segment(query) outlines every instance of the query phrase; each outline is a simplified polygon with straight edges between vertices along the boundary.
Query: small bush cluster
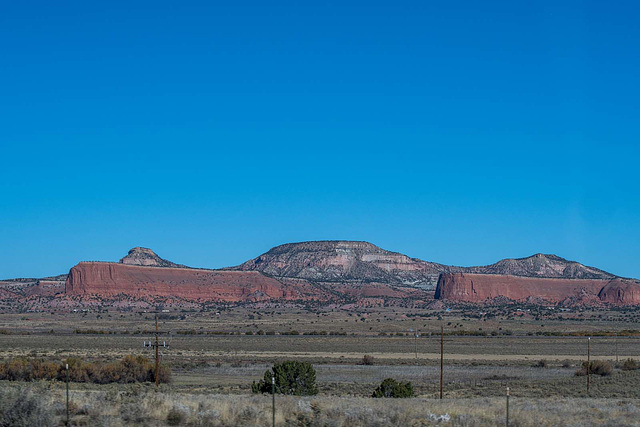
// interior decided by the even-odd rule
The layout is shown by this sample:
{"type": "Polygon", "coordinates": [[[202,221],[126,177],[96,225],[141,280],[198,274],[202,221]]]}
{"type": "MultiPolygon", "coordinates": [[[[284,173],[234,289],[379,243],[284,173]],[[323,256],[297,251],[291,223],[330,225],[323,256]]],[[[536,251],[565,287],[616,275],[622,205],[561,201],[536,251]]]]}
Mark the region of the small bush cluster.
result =
{"type": "Polygon", "coordinates": [[[532,365],[532,367],[539,368],[546,368],[548,364],[547,360],[545,359],[541,359],[532,365]]]}
{"type": "Polygon", "coordinates": [[[640,363],[636,362],[634,359],[630,358],[623,362],[621,369],[625,371],[637,370],[640,369],[640,363]]]}
{"type": "Polygon", "coordinates": [[[316,382],[316,374],[315,370],[311,364],[307,362],[288,361],[273,365],[272,370],[265,371],[264,378],[257,383],[254,381],[251,387],[253,393],[273,393],[272,380],[272,375],[275,379],[275,392],[287,395],[314,395],[318,393],[316,382]]]}
{"type": "MultiPolygon", "coordinates": [[[[85,362],[78,358],[69,358],[60,363],[50,362],[40,359],[16,358],[0,363],[0,380],[19,381],[52,380],[56,379],[62,381],[66,380],[66,364],[69,364],[69,380],[75,382],[96,383],[100,384],[113,383],[129,383],[155,381],[155,364],[145,357],[129,355],[125,357],[120,361],[105,364],[85,362]]],[[[168,384],[171,380],[171,371],[166,365],[160,365],[159,372],[159,381],[168,384]]]]}
{"type": "Polygon", "coordinates": [[[370,366],[375,364],[375,358],[372,356],[368,355],[364,355],[360,363],[362,365],[370,366]]]}
{"type": "MultiPolygon", "coordinates": [[[[610,376],[613,372],[613,367],[609,362],[605,361],[600,361],[596,360],[596,361],[591,362],[589,371],[591,375],[610,376]]],[[[583,362],[581,368],[576,371],[576,376],[583,376],[587,375],[587,370],[589,366],[587,362],[583,362]]]]}
{"type": "Polygon", "coordinates": [[[173,426],[184,425],[189,413],[188,409],[182,405],[174,405],[169,411],[167,417],[167,424],[173,426]]]}
{"type": "Polygon", "coordinates": [[[82,329],[78,328],[73,332],[76,334],[87,334],[94,335],[94,334],[101,335],[116,334],[119,332],[115,331],[100,330],[92,329],[82,329]]]}
{"type": "Polygon", "coordinates": [[[16,390],[2,388],[0,391],[0,426],[56,426],[51,412],[41,397],[28,388],[24,388],[16,390]]]}
{"type": "Polygon", "coordinates": [[[415,394],[411,382],[402,383],[391,378],[387,378],[375,389],[372,395],[373,398],[406,398],[411,397],[415,394]]]}

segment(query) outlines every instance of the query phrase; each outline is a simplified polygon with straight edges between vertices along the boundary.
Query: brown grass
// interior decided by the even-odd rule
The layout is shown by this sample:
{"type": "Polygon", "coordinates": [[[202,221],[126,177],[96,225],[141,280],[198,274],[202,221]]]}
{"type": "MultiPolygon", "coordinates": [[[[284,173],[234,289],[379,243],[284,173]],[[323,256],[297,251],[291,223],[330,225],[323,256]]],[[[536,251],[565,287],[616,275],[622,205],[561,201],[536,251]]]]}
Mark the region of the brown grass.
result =
{"type": "MultiPolygon", "coordinates": [[[[271,395],[250,396],[209,395],[165,392],[154,393],[149,387],[123,386],[119,389],[109,386],[102,391],[73,390],[71,394],[72,404],[72,424],[77,425],[175,425],[200,426],[246,425],[269,426],[271,422],[271,395]]],[[[276,421],[277,425],[338,426],[418,426],[435,424],[465,426],[503,425],[505,420],[505,398],[447,399],[443,400],[418,398],[408,399],[379,399],[348,397],[339,398],[324,396],[303,398],[277,395],[276,400],[276,421]]],[[[519,426],[606,425],[640,425],[640,401],[628,399],[521,398],[515,395],[511,400],[511,424],[519,426]]],[[[40,384],[37,391],[46,409],[61,422],[64,418],[64,395],[62,387],[52,388],[40,384]]]]}

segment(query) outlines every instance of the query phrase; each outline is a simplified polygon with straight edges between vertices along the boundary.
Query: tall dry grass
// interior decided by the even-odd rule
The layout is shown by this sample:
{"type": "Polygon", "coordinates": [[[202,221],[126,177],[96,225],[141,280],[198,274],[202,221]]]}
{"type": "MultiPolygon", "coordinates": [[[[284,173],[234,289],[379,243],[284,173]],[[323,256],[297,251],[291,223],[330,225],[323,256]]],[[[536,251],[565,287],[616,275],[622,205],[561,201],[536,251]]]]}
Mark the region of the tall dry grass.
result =
{"type": "MultiPolygon", "coordinates": [[[[271,426],[271,395],[216,395],[172,392],[167,389],[156,393],[152,387],[136,385],[111,386],[95,390],[75,390],[71,391],[72,424],[92,426],[157,426],[172,425],[195,426],[271,426]]],[[[357,397],[331,397],[327,396],[299,397],[277,395],[276,400],[276,423],[280,426],[421,426],[429,425],[486,426],[505,425],[505,398],[435,399],[412,398],[408,399],[376,399],[357,397]]],[[[521,398],[514,396],[511,401],[511,426],[640,425],[640,400],[635,399],[521,398]]],[[[9,394],[39,396],[39,416],[46,420],[48,415],[59,423],[64,419],[64,389],[54,383],[37,383],[27,386],[14,383],[2,383],[0,389],[9,394]],[[23,387],[31,387],[26,392],[23,387]]],[[[0,425],[3,415],[0,409],[0,425]]]]}

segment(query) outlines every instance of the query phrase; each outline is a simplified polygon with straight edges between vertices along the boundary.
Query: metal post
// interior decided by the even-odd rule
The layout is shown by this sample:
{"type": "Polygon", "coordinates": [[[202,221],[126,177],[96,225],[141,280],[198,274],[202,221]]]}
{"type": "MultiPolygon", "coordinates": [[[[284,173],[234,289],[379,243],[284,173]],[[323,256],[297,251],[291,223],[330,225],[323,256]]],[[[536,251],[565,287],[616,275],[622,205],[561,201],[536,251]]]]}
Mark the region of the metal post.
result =
{"type": "Polygon", "coordinates": [[[155,383],[156,391],[157,391],[159,384],[159,350],[158,327],[158,316],[156,313],[155,318],[155,383]]]}
{"type": "Polygon", "coordinates": [[[443,377],[444,355],[444,337],[443,326],[441,326],[441,343],[440,341],[441,346],[440,371],[440,399],[443,399],[443,377]]]}
{"type": "Polygon", "coordinates": [[[615,345],[615,349],[616,363],[620,362],[619,361],[618,354],[618,347],[617,332],[615,332],[614,335],[615,345]]]}
{"type": "Polygon", "coordinates": [[[415,350],[415,355],[416,361],[418,358],[417,345],[418,331],[416,330],[414,334],[415,340],[414,338],[415,350]]]}
{"type": "Polygon", "coordinates": [[[588,351],[587,370],[587,393],[589,393],[590,389],[590,372],[591,368],[590,363],[590,343],[591,337],[588,337],[588,351]]]}
{"type": "Polygon", "coordinates": [[[506,427],[509,427],[509,406],[510,390],[508,386],[506,389],[506,427]]]}
{"type": "Polygon", "coordinates": [[[272,375],[272,423],[273,427],[275,427],[275,377],[276,376],[272,375]]]}
{"type": "Polygon", "coordinates": [[[67,362],[66,367],[66,422],[65,426],[69,426],[69,366],[67,362]]]}

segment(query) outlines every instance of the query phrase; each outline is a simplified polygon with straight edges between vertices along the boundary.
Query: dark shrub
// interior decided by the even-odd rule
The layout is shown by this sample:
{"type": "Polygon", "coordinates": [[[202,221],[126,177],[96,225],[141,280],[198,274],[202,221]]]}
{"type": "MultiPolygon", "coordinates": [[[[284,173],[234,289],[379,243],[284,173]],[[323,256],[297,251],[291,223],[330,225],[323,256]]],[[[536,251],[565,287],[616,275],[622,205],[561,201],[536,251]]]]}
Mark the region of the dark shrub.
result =
{"type": "Polygon", "coordinates": [[[316,385],[316,374],[315,370],[311,364],[307,362],[285,361],[285,362],[274,365],[272,369],[265,371],[264,378],[257,383],[254,381],[251,387],[252,393],[272,393],[272,374],[275,378],[275,392],[288,395],[314,395],[318,393],[316,385]]]}
{"type": "Polygon", "coordinates": [[[386,378],[374,391],[371,397],[378,398],[405,398],[412,397],[414,392],[412,384],[409,382],[403,383],[395,380],[391,378],[386,378]]]}
{"type": "Polygon", "coordinates": [[[547,367],[547,363],[546,359],[541,359],[532,365],[532,367],[541,368],[545,368],[547,367]]]}
{"type": "Polygon", "coordinates": [[[178,405],[171,408],[167,416],[167,424],[173,426],[184,425],[187,418],[187,409],[181,405],[178,405]]]}
{"type": "Polygon", "coordinates": [[[640,364],[633,359],[629,358],[623,362],[621,369],[625,371],[635,370],[640,369],[640,364]]]}
{"type": "MultiPolygon", "coordinates": [[[[590,368],[590,373],[593,375],[608,376],[613,373],[613,369],[612,365],[608,362],[604,361],[592,361],[590,368]]],[[[583,376],[587,375],[587,371],[588,363],[583,361],[581,368],[576,371],[576,376],[583,376]]]]}
{"type": "Polygon", "coordinates": [[[366,366],[374,365],[375,361],[375,359],[374,357],[369,355],[365,355],[362,359],[360,364],[363,365],[368,365],[366,366]]]}
{"type": "Polygon", "coordinates": [[[0,426],[14,426],[19,427],[44,426],[54,426],[53,414],[45,405],[42,398],[27,388],[22,388],[18,390],[4,389],[0,389],[0,426]]]}

